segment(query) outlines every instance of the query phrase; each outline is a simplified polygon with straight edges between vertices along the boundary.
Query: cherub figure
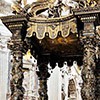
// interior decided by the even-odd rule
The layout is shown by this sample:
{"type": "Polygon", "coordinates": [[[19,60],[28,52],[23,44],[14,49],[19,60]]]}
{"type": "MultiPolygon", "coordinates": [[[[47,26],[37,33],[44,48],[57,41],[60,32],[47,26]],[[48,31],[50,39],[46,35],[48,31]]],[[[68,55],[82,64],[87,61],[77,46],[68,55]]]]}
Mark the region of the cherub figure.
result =
{"type": "Polygon", "coordinates": [[[27,6],[27,0],[16,0],[12,3],[11,7],[13,11],[14,14],[23,14],[27,13],[27,10],[31,7],[27,6]]]}
{"type": "Polygon", "coordinates": [[[23,0],[17,0],[13,2],[11,6],[12,9],[14,14],[17,14],[22,12],[23,10],[22,6],[21,8],[22,2],[21,1],[23,0]]]}

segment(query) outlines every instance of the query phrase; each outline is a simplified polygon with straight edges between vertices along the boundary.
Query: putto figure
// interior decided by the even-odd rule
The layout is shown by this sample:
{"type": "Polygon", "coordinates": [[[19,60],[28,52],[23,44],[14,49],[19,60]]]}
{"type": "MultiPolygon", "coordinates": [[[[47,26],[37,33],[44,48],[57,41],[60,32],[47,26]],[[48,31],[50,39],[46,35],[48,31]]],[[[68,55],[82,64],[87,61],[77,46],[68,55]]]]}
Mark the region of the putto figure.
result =
{"type": "Polygon", "coordinates": [[[23,0],[17,0],[13,2],[11,6],[12,9],[14,14],[18,14],[23,12],[23,8],[21,7],[22,3],[21,1],[23,0]]]}
{"type": "Polygon", "coordinates": [[[14,14],[24,14],[28,12],[26,11],[30,8],[27,4],[27,0],[17,0],[13,1],[13,2],[11,6],[12,9],[14,14]]]}

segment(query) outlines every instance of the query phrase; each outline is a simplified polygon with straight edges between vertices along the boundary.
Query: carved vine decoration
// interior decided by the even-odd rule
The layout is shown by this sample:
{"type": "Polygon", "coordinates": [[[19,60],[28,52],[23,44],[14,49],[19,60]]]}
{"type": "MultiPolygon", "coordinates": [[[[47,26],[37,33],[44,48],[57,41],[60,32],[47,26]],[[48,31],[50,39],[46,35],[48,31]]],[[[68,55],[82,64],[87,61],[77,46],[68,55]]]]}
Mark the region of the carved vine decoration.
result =
{"type": "Polygon", "coordinates": [[[84,55],[83,64],[82,77],[84,82],[82,88],[82,96],[83,100],[95,100],[96,96],[95,98],[95,81],[96,81],[94,73],[96,64],[95,63],[95,49],[96,43],[95,45],[95,40],[90,38],[85,38],[85,40],[83,40],[84,44],[84,55]]]}
{"type": "Polygon", "coordinates": [[[96,52],[96,68],[95,72],[96,80],[96,89],[95,93],[96,95],[96,99],[99,100],[100,96],[100,25],[96,27],[96,34],[97,32],[96,37],[97,41],[96,52]]]}
{"type": "Polygon", "coordinates": [[[100,57],[100,25],[96,26],[96,58],[99,59],[100,57]]]}
{"type": "Polygon", "coordinates": [[[11,74],[12,76],[11,82],[10,80],[11,90],[11,100],[22,100],[23,99],[24,89],[22,86],[22,81],[24,77],[23,75],[22,66],[22,54],[19,50],[19,52],[15,52],[13,55],[13,57],[12,64],[13,62],[12,69],[11,73],[12,72],[11,74]]]}
{"type": "Polygon", "coordinates": [[[23,47],[23,43],[21,39],[21,36],[19,35],[20,33],[21,32],[17,30],[16,32],[15,30],[16,33],[12,35],[11,39],[8,43],[8,47],[11,51],[12,49],[12,57],[13,55],[12,64],[12,68],[11,73],[12,77],[10,83],[11,87],[10,85],[11,89],[11,96],[10,100],[22,100],[23,98],[24,92],[24,88],[22,87],[23,77],[24,79],[23,72],[23,66],[22,68],[23,64],[23,61],[22,63],[23,59],[23,55],[22,51],[23,47]]]}

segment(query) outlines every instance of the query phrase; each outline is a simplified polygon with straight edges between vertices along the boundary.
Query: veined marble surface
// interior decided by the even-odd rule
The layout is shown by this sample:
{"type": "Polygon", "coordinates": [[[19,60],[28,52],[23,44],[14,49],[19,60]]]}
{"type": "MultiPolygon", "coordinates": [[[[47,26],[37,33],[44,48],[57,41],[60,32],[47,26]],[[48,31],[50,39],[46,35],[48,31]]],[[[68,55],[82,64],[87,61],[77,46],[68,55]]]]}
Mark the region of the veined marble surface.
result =
{"type": "Polygon", "coordinates": [[[0,16],[5,15],[11,15],[12,14],[11,5],[10,3],[6,2],[6,0],[0,0],[0,16]]]}

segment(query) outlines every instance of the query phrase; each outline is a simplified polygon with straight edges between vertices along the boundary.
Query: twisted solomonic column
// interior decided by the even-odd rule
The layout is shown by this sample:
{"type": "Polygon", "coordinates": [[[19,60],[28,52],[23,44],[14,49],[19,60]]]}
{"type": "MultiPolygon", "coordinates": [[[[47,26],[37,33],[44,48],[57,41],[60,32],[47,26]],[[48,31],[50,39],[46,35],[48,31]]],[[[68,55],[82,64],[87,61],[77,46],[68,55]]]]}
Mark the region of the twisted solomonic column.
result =
{"type": "Polygon", "coordinates": [[[96,89],[95,93],[96,95],[96,99],[99,100],[100,96],[100,26],[97,26],[96,29],[97,35],[96,36],[97,40],[96,53],[96,68],[95,72],[96,80],[96,89]]]}
{"type": "Polygon", "coordinates": [[[96,65],[95,60],[95,42],[93,38],[92,39],[90,38],[86,38],[85,41],[83,39],[84,43],[84,51],[83,66],[82,75],[83,81],[82,92],[81,90],[82,94],[82,99],[85,100],[95,100],[96,99],[95,94],[95,81],[96,83],[95,73],[94,75],[96,65]]]}
{"type": "Polygon", "coordinates": [[[23,45],[23,41],[21,40],[20,31],[21,30],[17,30],[16,29],[15,34],[13,34],[11,39],[9,43],[8,42],[8,46],[11,50],[12,55],[13,57],[11,63],[12,61],[12,68],[11,73],[12,77],[10,81],[11,95],[11,96],[10,100],[23,100],[24,90],[23,86],[22,88],[23,77],[24,79],[23,73],[23,69],[22,71],[23,67],[23,61],[22,63],[23,59],[23,55],[22,51],[23,45]]]}
{"type": "Polygon", "coordinates": [[[9,16],[1,17],[1,19],[3,23],[9,30],[12,33],[10,41],[8,43],[8,47],[11,51],[12,59],[11,74],[12,76],[10,81],[10,85],[11,91],[10,100],[23,100],[24,92],[24,88],[22,87],[23,77],[24,79],[23,70],[23,55],[25,51],[27,51],[28,47],[27,45],[27,50],[25,47],[25,43],[24,43],[25,41],[24,40],[26,36],[27,20],[26,15],[13,15],[9,16]],[[25,48],[26,50],[24,50],[25,48]]]}
{"type": "Polygon", "coordinates": [[[96,88],[96,79],[95,75],[96,63],[96,54],[97,40],[96,33],[95,24],[94,24],[96,20],[97,16],[95,15],[88,15],[86,16],[81,16],[81,20],[83,24],[83,28],[81,36],[81,41],[83,45],[83,63],[82,76],[83,82],[81,94],[82,96],[82,100],[96,100],[96,96],[95,92],[96,88]]]}

